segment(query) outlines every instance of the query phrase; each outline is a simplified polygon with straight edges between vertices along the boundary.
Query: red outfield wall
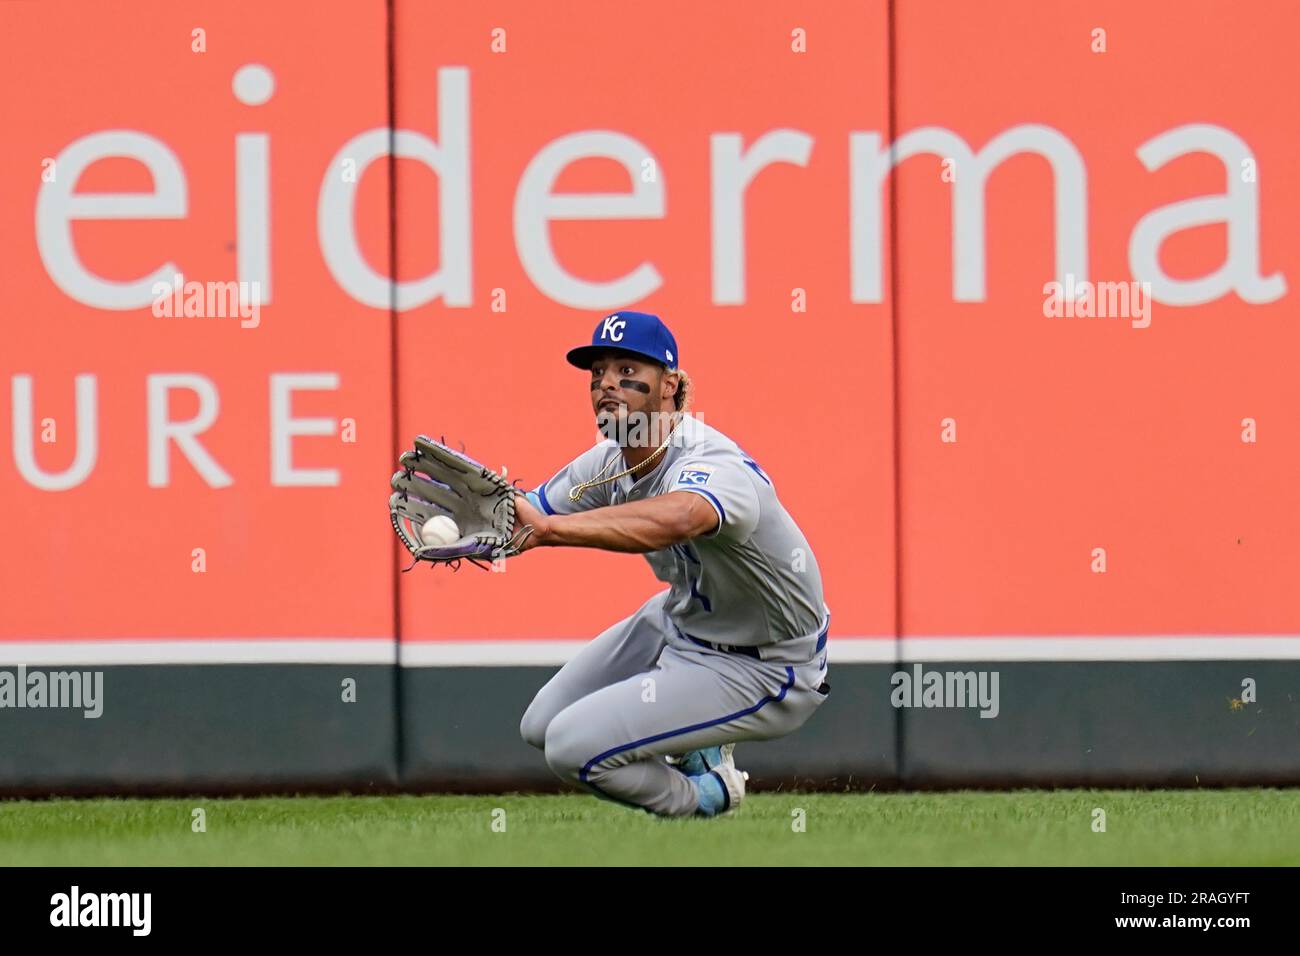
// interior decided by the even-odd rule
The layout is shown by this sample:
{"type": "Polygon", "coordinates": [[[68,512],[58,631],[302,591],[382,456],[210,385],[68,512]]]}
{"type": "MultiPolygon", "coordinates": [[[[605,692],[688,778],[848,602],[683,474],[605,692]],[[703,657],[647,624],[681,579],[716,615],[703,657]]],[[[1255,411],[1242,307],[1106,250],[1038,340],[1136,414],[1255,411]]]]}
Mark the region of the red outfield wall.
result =
{"type": "Polygon", "coordinates": [[[604,312],[635,305],[666,316],[699,389],[696,410],[761,460],[818,553],[835,622],[837,661],[1300,658],[1300,514],[1292,485],[1300,463],[1292,294],[1300,188],[1289,173],[1297,139],[1286,96],[1300,70],[1287,45],[1300,23],[1292,3],[1051,3],[831,2],[804,9],[776,2],[659,5],[653,18],[584,0],[558,13],[518,1],[486,8],[378,0],[333,9],[312,3],[138,3],[128,16],[94,3],[0,5],[5,146],[0,152],[0,286],[7,306],[0,375],[0,500],[16,546],[0,550],[0,662],[343,662],[404,664],[552,662],[636,606],[656,584],[639,558],[578,552],[528,556],[500,573],[406,574],[383,507],[396,455],[416,431],[443,435],[530,485],[543,480],[593,440],[585,383],[561,358],[604,312]],[[257,316],[156,316],[153,282],[259,282],[257,316]],[[1122,315],[1052,316],[1049,283],[1062,282],[1077,314],[1092,282],[1112,307],[1137,283],[1122,315]]]}
{"type": "MultiPolygon", "coordinates": [[[[0,374],[32,392],[0,415],[1,442],[14,449],[0,488],[23,545],[0,559],[14,602],[0,624],[4,640],[392,637],[396,552],[382,503],[398,451],[420,430],[461,440],[472,454],[535,484],[592,443],[586,385],[562,359],[604,312],[636,302],[670,320],[698,386],[697,414],[738,438],[775,478],[818,551],[841,634],[888,638],[894,630],[891,321],[888,302],[849,301],[849,135],[887,122],[884,4],[836,4],[798,23],[815,41],[801,54],[780,5],[724,4],[701,16],[683,2],[650,26],[593,2],[571,12],[582,32],[522,3],[504,15],[405,2],[395,5],[395,221],[390,221],[385,5],[376,2],[334,18],[313,5],[200,7],[161,3],[126,32],[116,14],[93,5],[5,8],[16,54],[4,65],[6,89],[31,91],[12,105],[13,142],[1,161],[5,208],[21,210],[2,237],[9,333],[0,374]],[[149,281],[262,281],[259,319],[155,316],[149,281]],[[241,101],[235,78],[252,65],[270,72],[274,92],[260,105],[241,101]],[[112,562],[90,575],[66,558],[89,533],[112,562]],[[79,419],[94,452],[76,469],[79,419]],[[53,27],[69,53],[55,61],[44,50],[53,27]],[[83,413],[74,406],[78,375],[92,378],[83,413]],[[853,503],[842,498],[843,475],[853,475],[853,503]]],[[[590,637],[641,600],[654,581],[638,558],[559,553],[510,565],[509,574],[406,575],[397,593],[401,634],[414,641],[590,637]]]]}

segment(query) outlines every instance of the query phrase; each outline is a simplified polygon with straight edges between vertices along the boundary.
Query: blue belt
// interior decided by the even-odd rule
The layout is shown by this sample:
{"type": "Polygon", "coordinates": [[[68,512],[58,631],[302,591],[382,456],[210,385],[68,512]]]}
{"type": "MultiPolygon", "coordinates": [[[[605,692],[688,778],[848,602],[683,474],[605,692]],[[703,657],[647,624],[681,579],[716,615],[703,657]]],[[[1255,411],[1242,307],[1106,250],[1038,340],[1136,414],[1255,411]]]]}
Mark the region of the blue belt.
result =
{"type": "MultiPolygon", "coordinates": [[[[758,646],[731,645],[721,644],[698,639],[678,629],[677,630],[680,635],[698,645],[725,653],[738,654],[760,660],[762,660],[758,646]]],[[[818,637],[815,654],[819,654],[825,649],[828,639],[829,621],[818,637]]]]}
{"type": "Polygon", "coordinates": [[[760,660],[762,659],[757,646],[745,646],[720,644],[699,639],[679,631],[689,640],[698,645],[729,654],[738,654],[760,660]]]}

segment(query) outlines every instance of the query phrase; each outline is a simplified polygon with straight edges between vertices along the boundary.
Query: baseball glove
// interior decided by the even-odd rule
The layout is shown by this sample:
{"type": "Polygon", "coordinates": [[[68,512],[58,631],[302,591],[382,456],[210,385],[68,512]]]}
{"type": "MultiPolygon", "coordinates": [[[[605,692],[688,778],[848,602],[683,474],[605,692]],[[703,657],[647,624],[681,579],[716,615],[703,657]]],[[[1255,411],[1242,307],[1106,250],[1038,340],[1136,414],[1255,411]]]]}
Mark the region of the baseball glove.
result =
{"type": "Polygon", "coordinates": [[[398,461],[402,468],[391,477],[393,491],[389,499],[390,518],[395,531],[417,562],[455,563],[466,559],[478,565],[519,554],[519,547],[533,531],[531,524],[515,531],[514,488],[505,478],[464,454],[421,434],[414,440],[414,449],[403,453],[398,461]],[[461,538],[446,544],[425,544],[420,534],[424,523],[440,514],[454,521],[461,538]]]}

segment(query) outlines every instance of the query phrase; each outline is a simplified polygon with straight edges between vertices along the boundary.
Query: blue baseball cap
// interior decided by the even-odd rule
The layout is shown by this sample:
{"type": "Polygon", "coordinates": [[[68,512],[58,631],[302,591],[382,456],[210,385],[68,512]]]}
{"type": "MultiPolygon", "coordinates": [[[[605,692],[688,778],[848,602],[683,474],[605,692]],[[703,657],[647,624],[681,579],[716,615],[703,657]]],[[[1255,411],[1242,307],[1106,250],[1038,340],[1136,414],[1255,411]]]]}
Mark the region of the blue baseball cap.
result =
{"type": "Polygon", "coordinates": [[[614,350],[631,353],[675,370],[679,361],[675,337],[657,315],[635,311],[623,311],[607,315],[596,325],[590,346],[580,346],[569,351],[566,356],[567,361],[578,368],[589,369],[596,354],[605,351],[614,350]]]}

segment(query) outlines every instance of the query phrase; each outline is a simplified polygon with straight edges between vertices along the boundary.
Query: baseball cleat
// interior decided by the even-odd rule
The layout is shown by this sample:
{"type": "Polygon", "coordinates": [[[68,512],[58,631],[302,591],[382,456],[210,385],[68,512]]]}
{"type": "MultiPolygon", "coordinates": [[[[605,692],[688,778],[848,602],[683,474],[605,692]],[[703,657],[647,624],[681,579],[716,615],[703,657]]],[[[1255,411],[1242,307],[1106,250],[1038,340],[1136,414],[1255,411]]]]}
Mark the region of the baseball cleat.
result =
{"type": "Polygon", "coordinates": [[[734,762],[734,743],[689,752],[674,759],[671,764],[680,769],[684,766],[702,768],[702,772],[688,775],[694,784],[699,798],[697,811],[700,815],[711,817],[724,814],[738,807],[744,798],[749,774],[738,769],[734,762]]]}
{"type": "MultiPolygon", "coordinates": [[[[725,765],[735,769],[734,754],[735,743],[728,743],[716,748],[718,751],[718,758],[717,763],[709,768],[719,765],[725,765]]],[[[744,779],[748,779],[747,772],[744,779]]]]}
{"type": "Polygon", "coordinates": [[[729,765],[734,768],[734,743],[690,751],[682,755],[668,756],[666,759],[669,764],[688,776],[699,776],[721,765],[729,765]]]}
{"type": "Polygon", "coordinates": [[[726,794],[726,802],[718,813],[725,813],[737,808],[744,798],[749,774],[736,768],[733,763],[722,763],[709,772],[721,782],[726,794]]]}

